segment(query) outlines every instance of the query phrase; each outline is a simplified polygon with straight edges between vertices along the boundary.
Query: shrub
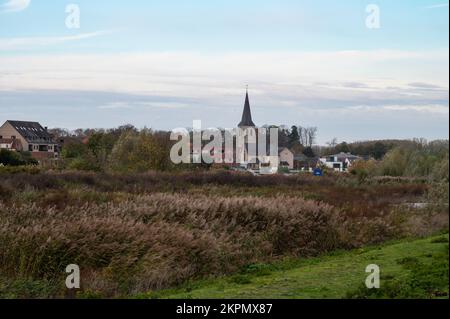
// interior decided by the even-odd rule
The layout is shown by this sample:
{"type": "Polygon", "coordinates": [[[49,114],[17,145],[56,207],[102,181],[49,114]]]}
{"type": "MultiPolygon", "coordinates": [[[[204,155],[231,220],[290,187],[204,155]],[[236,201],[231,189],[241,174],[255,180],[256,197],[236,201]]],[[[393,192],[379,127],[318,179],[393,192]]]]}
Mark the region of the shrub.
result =
{"type": "Polygon", "coordinates": [[[393,176],[428,177],[438,179],[447,177],[448,181],[448,141],[445,143],[436,141],[431,143],[419,143],[408,146],[400,146],[395,148],[388,152],[382,161],[380,167],[380,174],[383,175],[393,176]]]}
{"type": "Polygon", "coordinates": [[[20,173],[25,173],[30,175],[34,175],[38,174],[42,171],[39,167],[35,166],[1,166],[0,164],[0,174],[2,174],[2,178],[8,178],[12,177],[13,178],[18,177],[14,175],[20,173]]]}
{"type": "Polygon", "coordinates": [[[32,165],[36,165],[39,163],[34,159],[32,158],[30,153],[28,152],[20,152],[12,151],[4,149],[0,149],[0,165],[11,166],[32,165]]]}
{"type": "Polygon", "coordinates": [[[352,164],[349,170],[350,173],[357,176],[358,180],[360,183],[364,182],[370,177],[371,177],[375,176],[378,169],[378,164],[376,161],[372,160],[365,161],[363,160],[359,160],[352,164]]]}
{"type": "Polygon", "coordinates": [[[92,158],[90,160],[87,155],[83,157],[81,157],[75,158],[68,161],[67,165],[67,169],[73,170],[88,171],[100,171],[101,169],[92,158]]]}
{"type": "Polygon", "coordinates": [[[143,172],[151,170],[161,170],[165,169],[169,160],[167,151],[158,141],[149,130],[143,130],[139,133],[132,131],[126,132],[122,134],[113,149],[109,161],[109,168],[113,171],[125,173],[139,172],[143,172]]]}

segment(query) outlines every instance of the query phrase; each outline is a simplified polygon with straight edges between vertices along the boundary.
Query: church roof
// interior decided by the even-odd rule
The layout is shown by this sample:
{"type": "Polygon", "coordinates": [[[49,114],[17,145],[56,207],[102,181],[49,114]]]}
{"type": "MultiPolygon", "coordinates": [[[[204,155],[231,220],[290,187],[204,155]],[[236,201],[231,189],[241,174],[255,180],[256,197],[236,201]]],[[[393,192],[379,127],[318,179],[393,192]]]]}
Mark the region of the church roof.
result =
{"type": "Polygon", "coordinates": [[[251,113],[249,99],[248,94],[248,90],[246,93],[245,103],[241,121],[238,125],[238,127],[254,127],[257,126],[253,123],[251,113]]]}

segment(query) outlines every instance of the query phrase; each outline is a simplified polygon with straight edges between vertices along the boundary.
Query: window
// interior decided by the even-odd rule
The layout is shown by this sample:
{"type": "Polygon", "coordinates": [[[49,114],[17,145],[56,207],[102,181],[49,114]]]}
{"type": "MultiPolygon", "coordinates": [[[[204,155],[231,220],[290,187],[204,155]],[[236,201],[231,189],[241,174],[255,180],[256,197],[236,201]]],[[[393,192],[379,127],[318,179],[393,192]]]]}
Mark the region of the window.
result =
{"type": "Polygon", "coordinates": [[[17,136],[13,135],[12,134],[11,139],[16,139],[16,137],[17,136]]]}

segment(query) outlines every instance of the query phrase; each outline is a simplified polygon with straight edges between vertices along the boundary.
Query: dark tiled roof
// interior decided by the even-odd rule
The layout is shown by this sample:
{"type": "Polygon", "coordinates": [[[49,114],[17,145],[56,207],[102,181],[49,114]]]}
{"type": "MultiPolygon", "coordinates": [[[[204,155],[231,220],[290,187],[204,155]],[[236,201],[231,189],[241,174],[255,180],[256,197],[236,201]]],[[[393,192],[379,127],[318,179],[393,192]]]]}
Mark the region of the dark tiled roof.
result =
{"type": "Polygon", "coordinates": [[[255,127],[255,124],[253,123],[251,113],[249,99],[248,94],[248,90],[246,93],[246,96],[244,108],[241,121],[238,125],[238,127],[255,127]]]}
{"type": "Polygon", "coordinates": [[[30,143],[52,143],[52,137],[38,122],[16,121],[6,121],[10,124],[19,132],[22,137],[26,139],[30,143]]]}

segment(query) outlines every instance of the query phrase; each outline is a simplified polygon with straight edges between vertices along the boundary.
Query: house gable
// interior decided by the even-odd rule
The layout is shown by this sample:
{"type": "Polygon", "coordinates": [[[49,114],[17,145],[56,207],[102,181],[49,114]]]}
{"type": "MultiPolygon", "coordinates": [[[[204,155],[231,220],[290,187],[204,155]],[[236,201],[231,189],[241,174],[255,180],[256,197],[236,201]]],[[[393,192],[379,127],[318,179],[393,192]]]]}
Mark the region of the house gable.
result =
{"type": "Polygon", "coordinates": [[[27,150],[28,148],[28,143],[25,137],[21,135],[21,133],[8,121],[7,120],[0,128],[0,138],[5,139],[16,139],[21,142],[20,143],[21,147],[17,150],[27,150]]]}

